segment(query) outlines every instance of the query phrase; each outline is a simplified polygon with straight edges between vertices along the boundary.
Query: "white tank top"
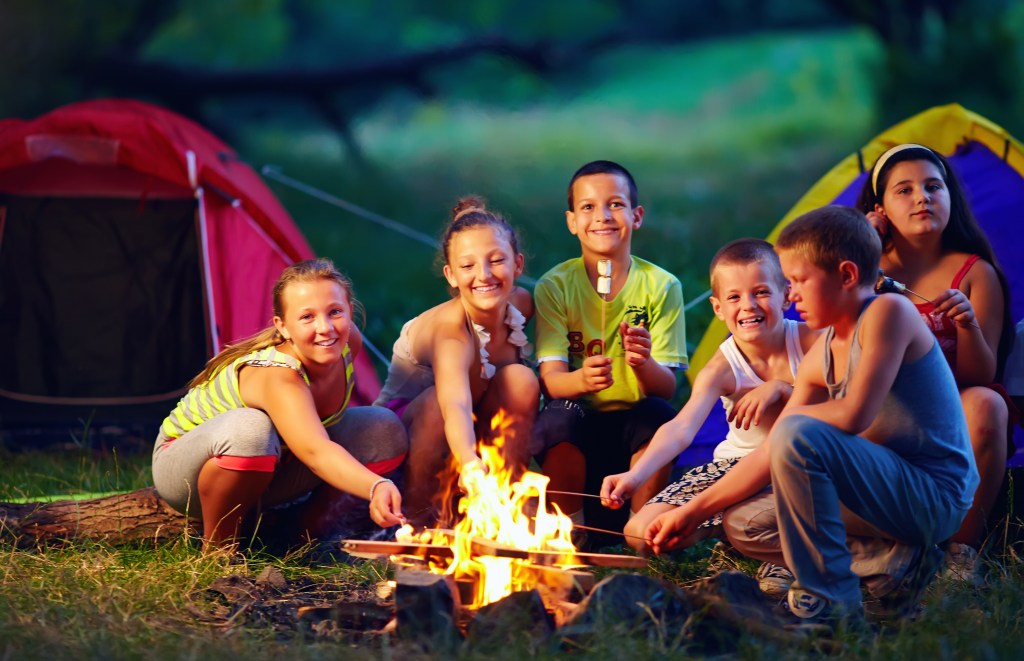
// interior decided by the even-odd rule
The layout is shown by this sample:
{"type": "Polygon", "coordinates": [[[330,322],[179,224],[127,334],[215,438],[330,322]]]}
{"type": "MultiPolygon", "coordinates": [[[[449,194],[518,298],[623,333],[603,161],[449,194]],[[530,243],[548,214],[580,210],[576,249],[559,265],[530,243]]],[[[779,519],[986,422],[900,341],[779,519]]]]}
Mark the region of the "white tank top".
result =
{"type": "MultiPolygon", "coordinates": [[[[751,367],[735,344],[734,338],[730,336],[720,345],[719,349],[731,367],[735,379],[736,389],[732,394],[720,397],[727,416],[736,402],[748,391],[764,383],[751,367]]],[[[744,456],[756,448],[767,438],[770,427],[752,425],[748,431],[738,427],[732,422],[725,440],[717,445],[713,454],[714,460],[737,458],[744,456]]],[[[791,372],[794,380],[800,360],[804,355],[800,341],[799,322],[784,318],[785,343],[791,372]]]]}

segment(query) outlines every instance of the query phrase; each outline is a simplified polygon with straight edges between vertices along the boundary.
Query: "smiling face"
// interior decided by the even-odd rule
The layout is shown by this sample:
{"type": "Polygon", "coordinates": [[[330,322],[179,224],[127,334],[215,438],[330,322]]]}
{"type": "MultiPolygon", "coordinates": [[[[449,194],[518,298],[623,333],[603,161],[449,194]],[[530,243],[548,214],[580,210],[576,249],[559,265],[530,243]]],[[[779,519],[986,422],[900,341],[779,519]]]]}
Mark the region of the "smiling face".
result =
{"type": "Polygon", "coordinates": [[[787,289],[775,267],[759,262],[742,263],[724,263],[716,265],[714,275],[715,295],[710,298],[716,316],[724,321],[729,331],[740,340],[751,341],[777,332],[782,328],[783,312],[788,308],[787,289]]]}
{"type": "Polygon", "coordinates": [[[602,173],[582,176],[573,183],[573,199],[574,209],[566,212],[567,224],[570,232],[579,238],[584,256],[607,258],[624,257],[629,255],[632,232],[641,226],[643,215],[643,206],[633,207],[630,201],[630,190],[626,179],[623,175],[602,173]]]}
{"type": "Polygon", "coordinates": [[[503,228],[492,225],[477,225],[461,231],[451,237],[448,250],[448,262],[444,267],[444,275],[451,287],[456,288],[465,304],[481,310],[493,310],[503,305],[508,299],[514,285],[514,279],[521,274],[524,259],[523,255],[515,253],[507,233],[503,228]]]}
{"type": "Polygon", "coordinates": [[[341,360],[343,350],[348,341],[351,324],[351,304],[345,291],[339,283],[330,279],[318,279],[309,281],[295,281],[286,285],[281,294],[283,316],[274,316],[274,323],[298,359],[306,366],[331,364],[341,360]]]}
{"type": "Polygon", "coordinates": [[[876,205],[876,211],[885,215],[894,234],[908,238],[933,233],[941,234],[949,222],[950,208],[950,197],[940,169],[929,160],[911,160],[896,163],[888,173],[882,192],[882,205],[876,205]]]}

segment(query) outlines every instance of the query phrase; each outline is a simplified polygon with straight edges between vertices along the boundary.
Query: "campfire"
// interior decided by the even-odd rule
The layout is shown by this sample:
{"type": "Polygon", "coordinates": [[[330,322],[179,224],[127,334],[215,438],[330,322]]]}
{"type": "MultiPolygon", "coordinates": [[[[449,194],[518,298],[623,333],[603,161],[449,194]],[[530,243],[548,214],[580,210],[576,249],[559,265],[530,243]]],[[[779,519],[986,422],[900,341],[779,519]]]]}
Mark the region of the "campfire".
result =
{"type": "Polygon", "coordinates": [[[387,557],[396,567],[396,580],[400,588],[404,581],[421,582],[423,572],[452,578],[463,611],[473,612],[517,592],[538,590],[550,612],[562,611],[572,601],[570,594],[585,595],[593,584],[593,576],[578,569],[589,566],[643,567],[647,561],[634,556],[578,552],[571,539],[573,523],[556,505],[547,501],[546,490],[549,477],[527,470],[517,481],[503,456],[506,434],[512,420],[500,411],[491,421],[492,440],[478,444],[482,465],[464,467],[460,478],[463,494],[458,503],[458,514],[453,528],[416,531],[406,525],[397,532],[395,542],[346,540],[343,547],[352,554],[367,557],[387,557]]]}

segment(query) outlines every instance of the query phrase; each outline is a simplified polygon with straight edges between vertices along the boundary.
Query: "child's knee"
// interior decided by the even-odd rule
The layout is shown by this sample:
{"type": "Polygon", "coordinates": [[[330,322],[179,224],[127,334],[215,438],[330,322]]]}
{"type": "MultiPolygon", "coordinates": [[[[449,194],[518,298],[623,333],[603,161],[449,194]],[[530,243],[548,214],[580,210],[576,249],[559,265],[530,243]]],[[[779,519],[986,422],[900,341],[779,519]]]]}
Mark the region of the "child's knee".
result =
{"type": "Polygon", "coordinates": [[[532,397],[537,401],[540,391],[538,378],[532,369],[524,365],[516,363],[502,367],[498,370],[492,380],[510,394],[517,397],[532,397]]]}
{"type": "Polygon", "coordinates": [[[961,392],[961,398],[968,426],[968,430],[973,444],[977,445],[977,439],[993,439],[997,437],[1004,442],[1008,423],[1008,410],[1005,400],[995,391],[986,387],[971,387],[961,392]]]}
{"type": "Polygon", "coordinates": [[[779,549],[778,526],[773,496],[769,494],[762,495],[740,503],[726,510],[723,514],[722,526],[725,536],[734,547],[745,555],[755,555],[758,549],[770,548],[779,549]]]}
{"type": "Polygon", "coordinates": [[[815,443],[816,432],[821,426],[826,424],[812,417],[800,415],[792,415],[776,422],[770,433],[770,460],[773,470],[777,467],[796,460],[813,450],[815,443]]]}
{"type": "Polygon", "coordinates": [[[557,484],[557,488],[571,491],[582,491],[586,484],[586,457],[579,448],[569,443],[558,443],[539,456],[535,455],[541,467],[541,471],[557,484]]]}
{"type": "MultiPolygon", "coordinates": [[[[226,455],[240,457],[280,456],[280,438],[269,416],[261,410],[249,408],[244,408],[228,411],[202,424],[206,425],[217,424],[218,438],[212,453],[215,456],[226,455]],[[224,420],[218,420],[222,415],[224,420]]],[[[202,430],[202,426],[196,429],[202,430]]]]}
{"type": "Polygon", "coordinates": [[[404,425],[394,412],[384,407],[365,406],[350,408],[338,424],[328,428],[328,433],[332,440],[341,445],[359,461],[367,466],[380,464],[381,469],[374,472],[388,472],[397,468],[408,451],[409,445],[408,436],[404,425]]]}
{"type": "Polygon", "coordinates": [[[644,511],[647,508],[643,508],[628,520],[624,528],[625,540],[630,547],[639,552],[643,552],[649,549],[645,539],[647,529],[653,517],[648,516],[644,511]]]}
{"type": "Polygon", "coordinates": [[[493,399],[489,404],[489,408],[500,408],[513,415],[516,420],[532,423],[537,416],[540,397],[540,387],[537,378],[529,368],[521,365],[509,365],[501,371],[509,370],[512,374],[500,384],[497,394],[497,407],[493,399]]]}
{"type": "Polygon", "coordinates": [[[581,406],[575,401],[564,399],[558,399],[549,402],[538,414],[533,427],[530,450],[532,455],[539,455],[560,443],[573,441],[580,433],[585,415],[581,406]]]}
{"type": "Polygon", "coordinates": [[[663,502],[657,502],[644,505],[639,511],[634,512],[624,528],[627,542],[630,546],[639,551],[649,550],[647,543],[647,531],[651,524],[661,515],[675,510],[678,506],[663,502]]]}

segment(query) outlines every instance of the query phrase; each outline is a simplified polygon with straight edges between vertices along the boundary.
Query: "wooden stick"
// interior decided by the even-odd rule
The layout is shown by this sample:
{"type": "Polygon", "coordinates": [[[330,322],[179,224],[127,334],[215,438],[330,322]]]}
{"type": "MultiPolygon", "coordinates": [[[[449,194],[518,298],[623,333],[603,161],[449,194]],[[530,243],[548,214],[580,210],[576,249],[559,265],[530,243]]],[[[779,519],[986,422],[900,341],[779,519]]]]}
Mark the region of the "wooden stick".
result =
{"type": "Polygon", "coordinates": [[[566,491],[548,489],[544,492],[549,495],[557,495],[576,496],[592,498],[601,499],[601,496],[592,494],[578,492],[566,491]]]}
{"type": "MultiPolygon", "coordinates": [[[[604,338],[603,333],[606,331],[607,297],[611,293],[612,273],[612,264],[611,260],[605,259],[599,259],[597,265],[598,272],[597,285],[597,291],[599,296],[602,300],[601,313],[601,322],[600,331],[602,335],[602,343],[604,343],[604,338]],[[603,290],[607,285],[607,292],[603,290]]],[[[609,346],[603,346],[602,351],[606,356],[610,353],[609,346]]]]}
{"type": "Polygon", "coordinates": [[[639,536],[632,535],[621,532],[593,527],[574,523],[573,528],[596,532],[609,534],[636,539],[639,539],[648,542],[646,538],[639,536]]]}

